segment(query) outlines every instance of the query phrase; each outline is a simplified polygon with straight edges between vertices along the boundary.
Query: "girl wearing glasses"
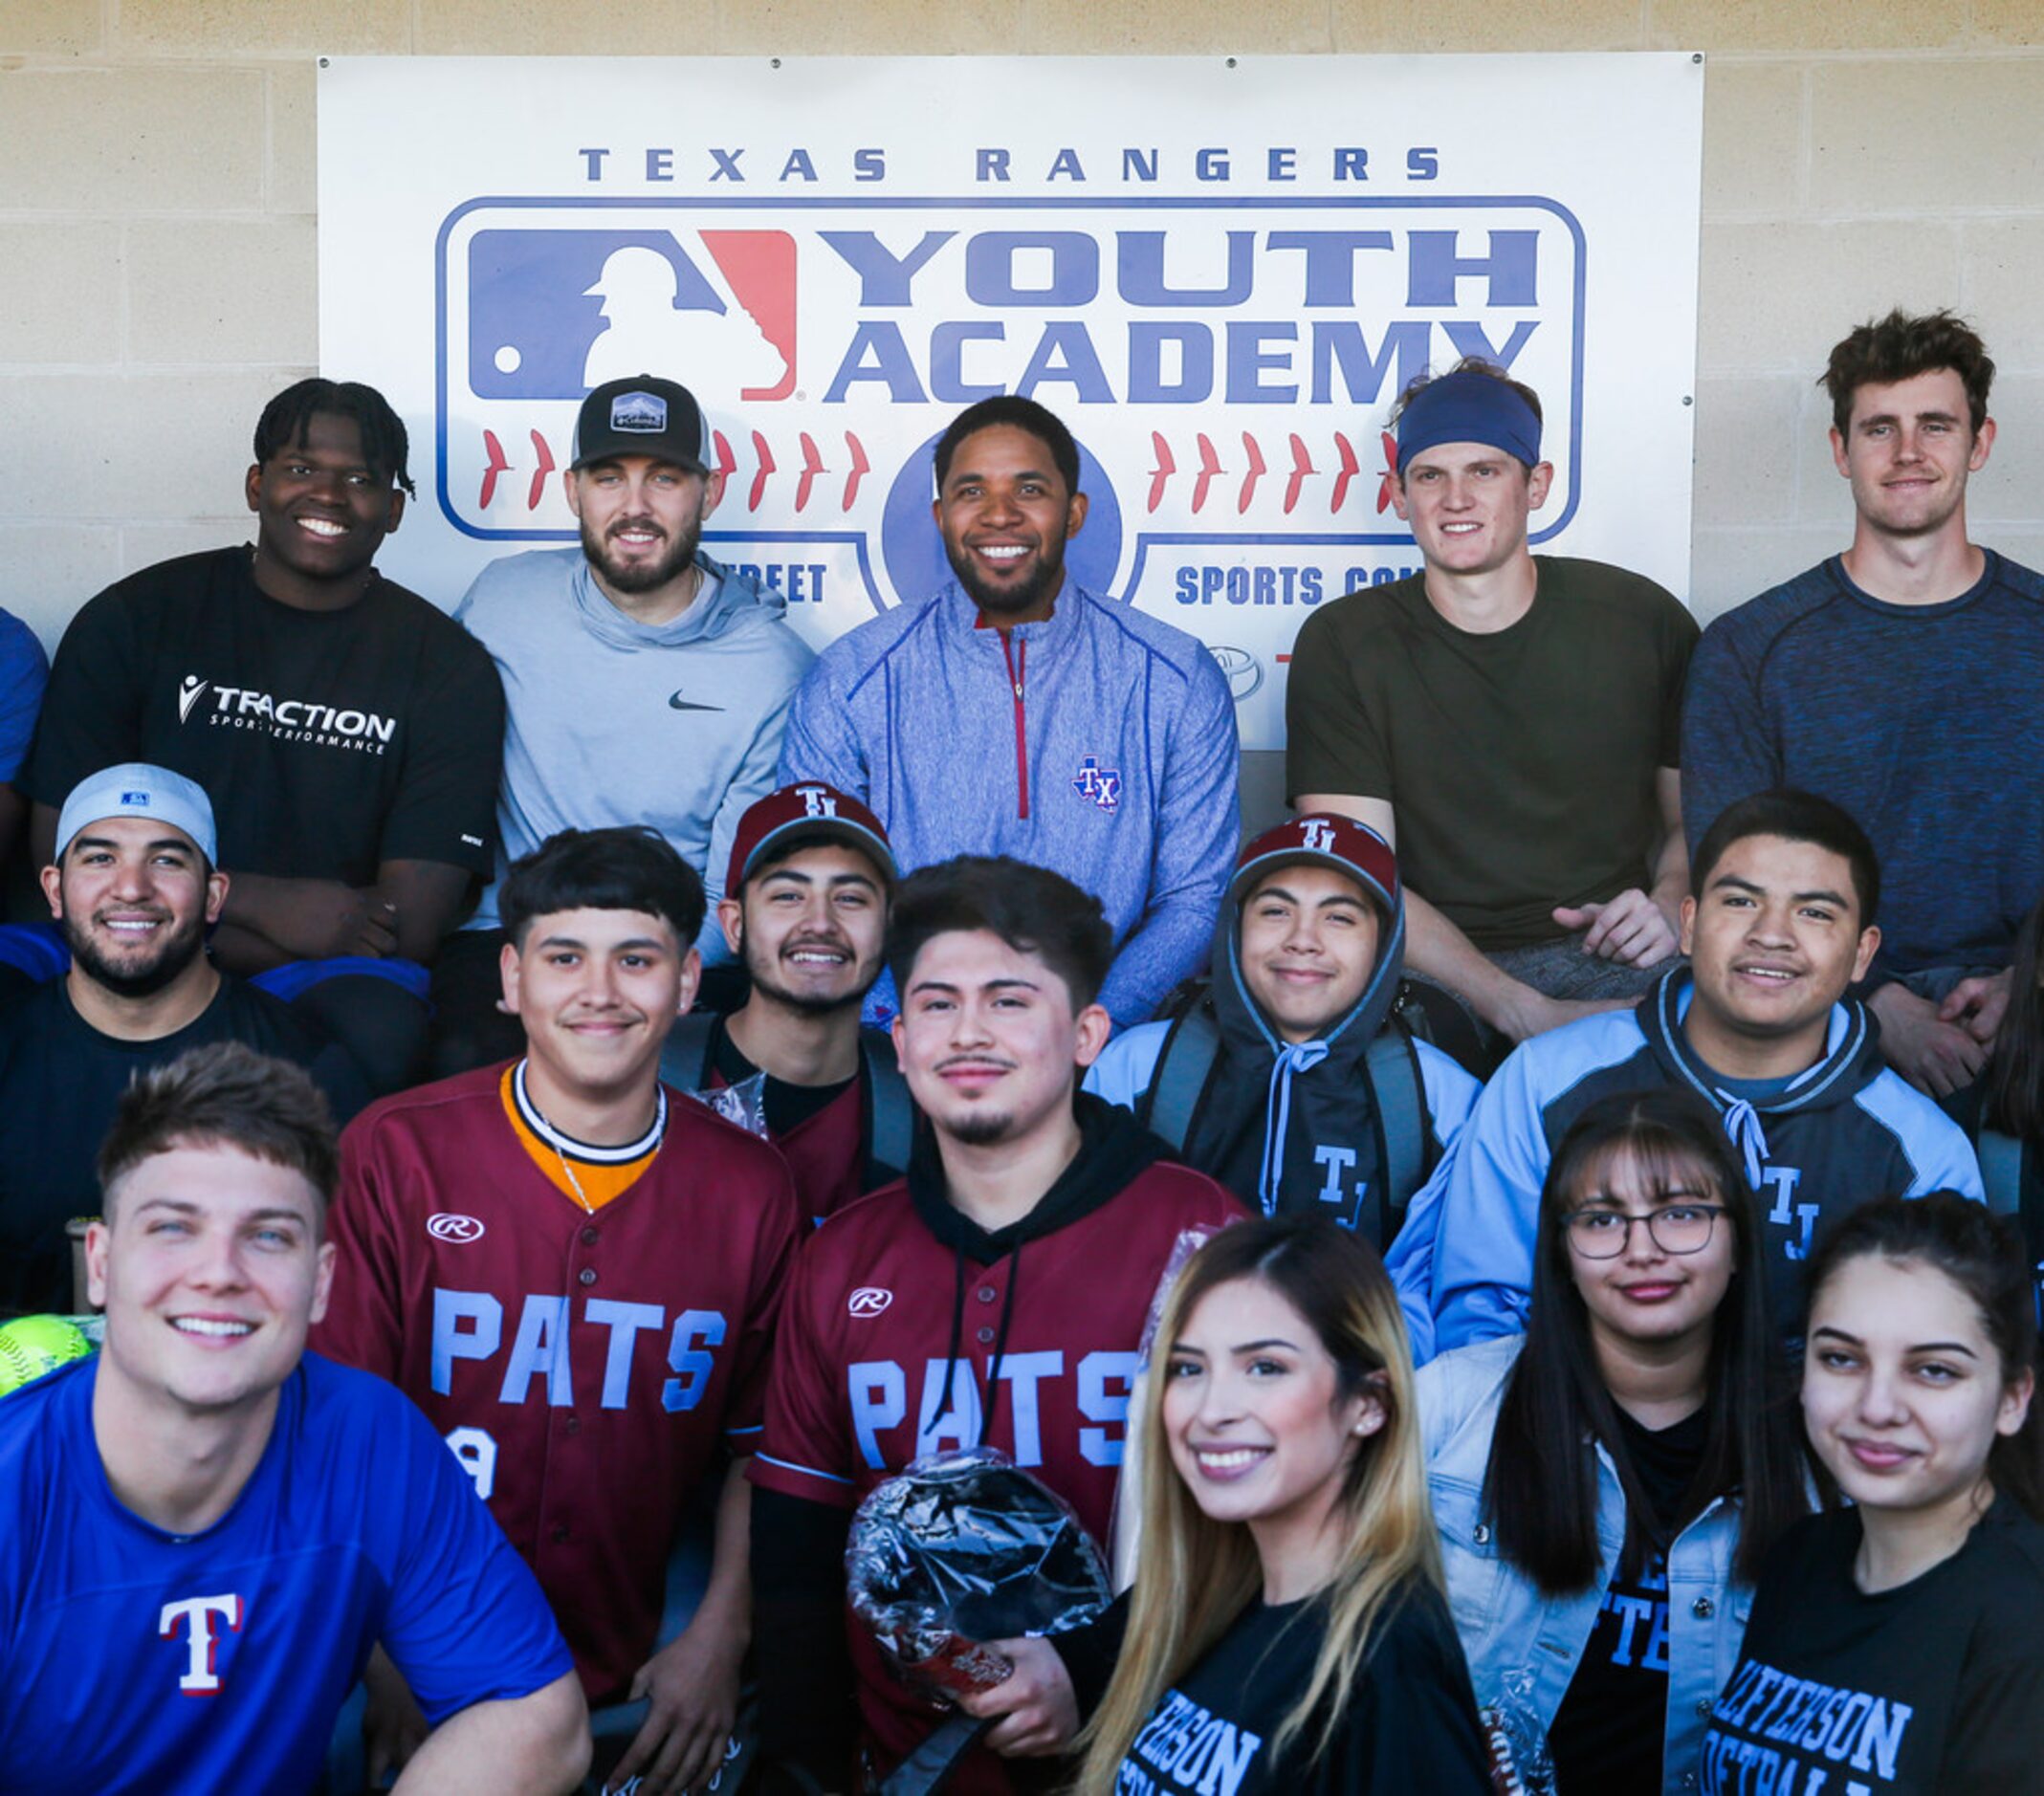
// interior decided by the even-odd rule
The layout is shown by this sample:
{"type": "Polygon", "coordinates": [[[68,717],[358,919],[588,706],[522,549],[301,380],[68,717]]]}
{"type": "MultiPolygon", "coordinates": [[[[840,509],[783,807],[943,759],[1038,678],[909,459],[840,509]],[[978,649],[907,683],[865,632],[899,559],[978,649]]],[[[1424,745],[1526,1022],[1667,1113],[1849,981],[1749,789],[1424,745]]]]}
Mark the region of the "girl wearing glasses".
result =
{"type": "Polygon", "coordinates": [[[1793,1411],[1779,1399],[1780,1351],[1767,1313],[1758,1209],[1717,1115],[1689,1092],[1669,1087],[1600,1098],[1583,1112],[1557,1147],[1542,1192],[1527,1334],[1484,1342],[1435,1359],[1418,1377],[1423,1436],[1453,1613],[1480,1702],[1502,1718],[1522,1754],[1544,1733],[1560,1791],[1615,1796],[1671,1796],[1693,1790],[1699,1747],[1715,1697],[1735,1667],[1753,1582],[1769,1546],[1810,1507],[1793,1411]]]}
{"type": "Polygon", "coordinates": [[[1720,1697],[1700,1763],[1702,1791],[1863,1791],[1868,1796],[2001,1796],[2044,1789],[2044,1542],[2038,1420],[2033,1401],[2036,1334],[2031,1286],[2014,1226],[1951,1193],[1913,1200],[1884,1199],[1857,1210],[1821,1241],[1813,1259],[1802,1393],[1804,1421],[1817,1459],[1854,1507],[1832,1510],[1792,1529],[1768,1560],[1738,1670],[1720,1697]]]}

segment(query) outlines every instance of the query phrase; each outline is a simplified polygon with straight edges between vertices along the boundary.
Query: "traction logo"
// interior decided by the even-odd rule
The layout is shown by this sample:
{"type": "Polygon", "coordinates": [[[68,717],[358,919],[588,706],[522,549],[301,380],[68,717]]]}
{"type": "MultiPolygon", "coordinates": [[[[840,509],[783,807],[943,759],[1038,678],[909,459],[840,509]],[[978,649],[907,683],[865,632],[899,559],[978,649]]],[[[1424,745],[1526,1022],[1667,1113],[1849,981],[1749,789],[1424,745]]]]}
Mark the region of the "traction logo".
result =
{"type": "Polygon", "coordinates": [[[868,1319],[880,1315],[890,1306],[893,1300],[892,1291],[880,1287],[861,1287],[851,1292],[847,1304],[848,1313],[855,1318],[868,1319]]]}
{"type": "Polygon", "coordinates": [[[181,725],[188,724],[196,711],[206,726],[250,731],[282,741],[339,747],[382,756],[395,740],[397,720],[372,712],[299,699],[278,699],[267,692],[212,683],[188,674],[180,683],[177,702],[181,725]],[[211,704],[202,707],[200,701],[210,692],[211,704]]]}
{"type": "Polygon", "coordinates": [[[460,1213],[436,1213],[428,1218],[427,1231],[435,1239],[453,1244],[468,1244],[482,1239],[487,1228],[479,1219],[460,1213]]]}

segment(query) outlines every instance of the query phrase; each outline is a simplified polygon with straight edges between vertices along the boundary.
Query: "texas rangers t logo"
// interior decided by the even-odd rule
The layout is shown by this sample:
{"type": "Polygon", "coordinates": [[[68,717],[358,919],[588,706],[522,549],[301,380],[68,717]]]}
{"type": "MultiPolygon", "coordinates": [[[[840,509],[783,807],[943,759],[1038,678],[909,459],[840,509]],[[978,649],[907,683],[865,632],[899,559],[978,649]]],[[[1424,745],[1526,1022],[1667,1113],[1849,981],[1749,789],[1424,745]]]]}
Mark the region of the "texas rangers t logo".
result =
{"type": "Polygon", "coordinates": [[[163,1605],[159,1620],[160,1638],[176,1639],[181,1619],[188,1624],[187,1668],[177,1683],[181,1694],[209,1697],[218,1694],[224,1683],[216,1669],[217,1632],[214,1618],[224,1621],[229,1632],[239,1632],[244,1618],[244,1604],[236,1593],[189,1598],[163,1605]]]}
{"type": "Polygon", "coordinates": [[[1111,814],[1117,810],[1122,778],[1119,770],[1099,767],[1097,756],[1088,755],[1081,761],[1078,774],[1071,782],[1074,790],[1105,812],[1111,814]]]}

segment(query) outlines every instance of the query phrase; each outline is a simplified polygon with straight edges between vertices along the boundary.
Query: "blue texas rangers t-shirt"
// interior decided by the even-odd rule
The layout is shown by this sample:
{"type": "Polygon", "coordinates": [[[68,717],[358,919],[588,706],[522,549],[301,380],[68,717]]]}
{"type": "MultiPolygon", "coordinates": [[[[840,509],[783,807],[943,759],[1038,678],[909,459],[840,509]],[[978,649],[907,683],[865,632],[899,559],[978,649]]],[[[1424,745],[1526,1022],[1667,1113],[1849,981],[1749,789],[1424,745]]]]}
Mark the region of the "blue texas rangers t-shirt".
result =
{"type": "Polygon", "coordinates": [[[113,1496],[94,1440],[90,1414],[97,1361],[82,1361],[0,1401],[0,1792],[289,1792],[316,1785],[338,1713],[376,1640],[382,1639],[434,1724],[476,1701],[528,1696],[572,1668],[542,1594],[440,1438],[394,1387],[309,1354],[281,1389],[274,1432],[254,1473],[225,1518],[203,1533],[180,1538],[140,1519],[113,1496]]]}

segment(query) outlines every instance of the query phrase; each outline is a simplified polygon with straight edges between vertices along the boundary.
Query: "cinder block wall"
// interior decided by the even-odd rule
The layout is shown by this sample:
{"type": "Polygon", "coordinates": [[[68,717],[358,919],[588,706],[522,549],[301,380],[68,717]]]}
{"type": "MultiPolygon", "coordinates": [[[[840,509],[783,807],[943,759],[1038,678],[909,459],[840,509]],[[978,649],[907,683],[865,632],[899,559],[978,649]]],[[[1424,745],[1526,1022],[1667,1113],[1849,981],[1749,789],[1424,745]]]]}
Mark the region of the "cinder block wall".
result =
{"type": "MultiPolygon", "coordinates": [[[[2044,5],[2029,0],[1264,0],[1250,18],[1234,0],[652,0],[603,11],[533,0],[0,0],[0,602],[30,620],[51,646],[81,601],[122,571],[245,531],[238,483],[259,403],[317,361],[314,59],[318,54],[1197,54],[1691,49],[1708,54],[1693,600],[1706,618],[1842,543],[1850,510],[1828,455],[1814,375],[1843,327],[1891,304],[1955,304],[1978,319],[2001,363],[1999,445],[1974,490],[1977,535],[2033,563],[2044,561],[2044,5]]],[[[1275,769],[1257,767],[1252,809],[1268,810],[1275,769]]],[[[403,182],[402,151],[393,145],[387,179],[403,182]]]]}

